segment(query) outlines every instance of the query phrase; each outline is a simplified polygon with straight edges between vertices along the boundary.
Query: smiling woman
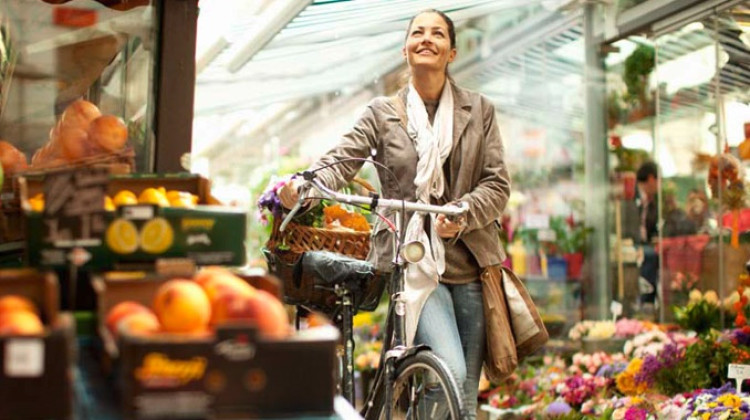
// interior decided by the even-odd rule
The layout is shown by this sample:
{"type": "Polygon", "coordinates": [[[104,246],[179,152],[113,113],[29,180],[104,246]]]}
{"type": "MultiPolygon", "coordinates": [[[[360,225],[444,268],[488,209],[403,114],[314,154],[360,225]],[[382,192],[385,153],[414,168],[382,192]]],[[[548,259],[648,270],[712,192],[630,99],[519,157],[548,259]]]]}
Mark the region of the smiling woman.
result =
{"type": "MultiPolygon", "coordinates": [[[[452,20],[442,12],[430,9],[417,13],[408,24],[402,52],[410,73],[409,84],[394,96],[373,98],[353,129],[331,150],[311,167],[317,170],[318,179],[332,189],[339,189],[354,176],[369,156],[391,170],[391,177],[379,170],[382,197],[439,205],[454,204],[468,207],[466,220],[451,220],[442,215],[427,215],[418,212],[408,218],[404,243],[419,241],[426,250],[424,259],[409,268],[405,288],[408,297],[405,330],[408,344],[426,344],[448,365],[462,391],[466,418],[475,419],[478,385],[485,339],[482,272],[496,268],[505,257],[495,221],[502,215],[510,193],[510,183],[504,160],[502,143],[493,105],[486,97],[459,87],[448,77],[447,68],[457,55],[455,28],[452,20]]],[[[379,219],[373,229],[369,259],[381,272],[392,271],[393,252],[390,233],[379,219]]],[[[283,206],[290,208],[297,202],[300,179],[285,184],[278,192],[283,206]]],[[[447,408],[446,403],[428,392],[427,408],[438,419],[447,408]]]]}

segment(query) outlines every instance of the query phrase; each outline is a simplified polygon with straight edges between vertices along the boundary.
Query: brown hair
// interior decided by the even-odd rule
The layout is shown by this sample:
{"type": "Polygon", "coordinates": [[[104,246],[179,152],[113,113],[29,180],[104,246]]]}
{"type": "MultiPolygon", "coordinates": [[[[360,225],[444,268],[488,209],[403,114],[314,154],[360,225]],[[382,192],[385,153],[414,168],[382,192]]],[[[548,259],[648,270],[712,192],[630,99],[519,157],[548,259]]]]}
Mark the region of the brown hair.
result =
{"type": "Polygon", "coordinates": [[[450,44],[451,48],[456,48],[456,39],[455,26],[453,22],[444,12],[434,9],[426,9],[421,11],[416,14],[411,18],[407,27],[407,31],[406,38],[408,38],[411,27],[415,18],[420,15],[426,13],[434,13],[439,15],[445,22],[448,28],[449,34],[450,44]]]}

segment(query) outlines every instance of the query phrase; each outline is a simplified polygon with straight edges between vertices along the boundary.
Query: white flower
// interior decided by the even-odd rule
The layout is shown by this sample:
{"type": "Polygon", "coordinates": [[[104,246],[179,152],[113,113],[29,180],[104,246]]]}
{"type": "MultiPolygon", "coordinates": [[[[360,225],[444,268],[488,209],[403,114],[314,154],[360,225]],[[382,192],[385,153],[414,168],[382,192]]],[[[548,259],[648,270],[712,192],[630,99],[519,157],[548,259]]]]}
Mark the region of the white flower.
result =
{"type": "Polygon", "coordinates": [[[702,293],[698,290],[697,289],[693,289],[689,294],[689,303],[694,303],[700,301],[702,297],[702,293]]]}
{"type": "Polygon", "coordinates": [[[714,305],[718,305],[719,301],[718,296],[716,292],[712,290],[708,290],[704,295],[703,298],[709,303],[714,305]]]}

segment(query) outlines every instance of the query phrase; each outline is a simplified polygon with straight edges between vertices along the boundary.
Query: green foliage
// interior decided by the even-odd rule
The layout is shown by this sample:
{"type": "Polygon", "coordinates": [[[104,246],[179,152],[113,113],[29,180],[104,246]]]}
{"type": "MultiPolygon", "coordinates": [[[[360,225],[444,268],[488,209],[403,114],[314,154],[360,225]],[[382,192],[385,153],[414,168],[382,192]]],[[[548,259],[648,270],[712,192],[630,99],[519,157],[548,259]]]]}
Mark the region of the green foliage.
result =
{"type": "Polygon", "coordinates": [[[556,244],[560,254],[582,252],[585,254],[588,236],[593,232],[593,227],[588,227],[579,222],[570,222],[568,219],[561,216],[554,216],[550,218],[550,228],[556,233],[556,244]]]}
{"type": "Polygon", "coordinates": [[[639,44],[637,48],[626,59],[624,63],[624,69],[623,80],[627,87],[628,96],[631,98],[641,98],[645,96],[648,80],[648,76],[653,70],[655,66],[655,51],[654,47],[644,44],[639,44]]]}
{"type": "Polygon", "coordinates": [[[678,306],[671,306],[675,316],[675,320],[679,325],[685,329],[694,331],[700,335],[704,335],[708,333],[713,329],[717,329],[721,328],[721,310],[719,306],[703,299],[697,301],[691,302],[682,307],[678,306]]]}
{"type": "Polygon", "coordinates": [[[658,389],[666,395],[674,395],[684,392],[689,392],[694,390],[721,387],[727,380],[727,370],[728,364],[733,363],[733,346],[729,341],[716,342],[716,334],[712,334],[687,347],[685,355],[676,365],[669,369],[661,369],[655,376],[655,383],[658,389]]]}

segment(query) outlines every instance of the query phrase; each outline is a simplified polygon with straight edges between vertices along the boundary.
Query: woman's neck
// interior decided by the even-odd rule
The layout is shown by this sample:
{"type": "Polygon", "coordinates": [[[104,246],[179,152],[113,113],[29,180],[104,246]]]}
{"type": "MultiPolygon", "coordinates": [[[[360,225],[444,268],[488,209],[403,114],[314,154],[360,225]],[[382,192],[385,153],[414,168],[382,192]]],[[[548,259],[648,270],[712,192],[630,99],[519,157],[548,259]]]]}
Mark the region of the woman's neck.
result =
{"type": "Polygon", "coordinates": [[[446,82],[446,76],[444,72],[424,72],[426,73],[413,74],[412,79],[412,83],[423,101],[437,101],[439,100],[444,86],[446,82]]]}

